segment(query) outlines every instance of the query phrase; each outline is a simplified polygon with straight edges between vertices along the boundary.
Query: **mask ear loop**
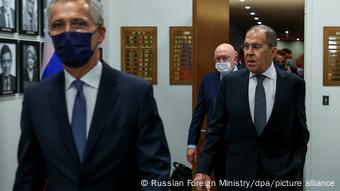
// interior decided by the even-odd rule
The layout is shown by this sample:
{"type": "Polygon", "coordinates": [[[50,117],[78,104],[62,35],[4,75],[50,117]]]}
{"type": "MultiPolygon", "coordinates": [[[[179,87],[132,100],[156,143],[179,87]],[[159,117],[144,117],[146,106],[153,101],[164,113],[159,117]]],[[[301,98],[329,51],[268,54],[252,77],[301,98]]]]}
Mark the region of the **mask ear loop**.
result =
{"type": "MultiPolygon", "coordinates": [[[[96,30],[92,33],[92,37],[99,29],[99,25],[97,23],[96,27],[97,25],[96,30]]],[[[98,47],[99,43],[100,42],[96,42],[96,44],[94,48],[93,47],[93,51],[98,47]]]]}

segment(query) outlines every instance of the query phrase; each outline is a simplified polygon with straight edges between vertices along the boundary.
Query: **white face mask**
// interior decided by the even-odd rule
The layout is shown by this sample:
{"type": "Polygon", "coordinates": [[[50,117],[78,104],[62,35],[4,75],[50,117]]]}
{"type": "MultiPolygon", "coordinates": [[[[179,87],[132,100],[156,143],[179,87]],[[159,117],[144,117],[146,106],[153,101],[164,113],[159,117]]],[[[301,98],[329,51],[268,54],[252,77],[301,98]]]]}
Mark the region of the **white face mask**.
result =
{"type": "Polygon", "coordinates": [[[228,62],[216,62],[215,67],[217,70],[218,71],[223,74],[225,74],[231,72],[233,68],[231,63],[227,61],[228,62]]]}

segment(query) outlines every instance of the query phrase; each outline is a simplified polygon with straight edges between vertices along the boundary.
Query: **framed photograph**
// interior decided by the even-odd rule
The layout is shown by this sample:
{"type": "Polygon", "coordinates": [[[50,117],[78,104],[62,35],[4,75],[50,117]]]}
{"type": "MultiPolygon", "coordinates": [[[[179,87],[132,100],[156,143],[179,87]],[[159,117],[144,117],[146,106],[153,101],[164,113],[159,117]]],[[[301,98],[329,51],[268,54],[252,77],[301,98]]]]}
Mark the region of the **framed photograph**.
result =
{"type": "Polygon", "coordinates": [[[39,25],[39,21],[40,15],[39,17],[40,0],[21,0],[19,4],[19,32],[20,34],[33,35],[38,35],[40,29],[39,25]]]}
{"type": "Polygon", "coordinates": [[[20,53],[20,93],[22,93],[28,88],[34,85],[40,81],[40,73],[39,69],[40,63],[40,43],[38,42],[24,41],[20,41],[19,45],[20,53]]]}
{"type": "Polygon", "coordinates": [[[17,26],[16,19],[17,21],[16,14],[16,8],[17,0],[1,0],[0,3],[0,31],[3,32],[8,32],[12,33],[17,32],[17,26]]]}
{"type": "Polygon", "coordinates": [[[17,44],[18,44],[16,40],[0,39],[0,95],[2,95],[13,94],[17,92],[17,81],[18,77],[17,72],[17,59],[18,55],[17,50],[17,44]]]}
{"type": "Polygon", "coordinates": [[[40,23],[40,36],[45,36],[45,32],[47,35],[47,29],[48,31],[47,25],[48,27],[47,23],[47,19],[48,17],[47,12],[48,0],[41,0],[41,5],[40,10],[41,8],[40,23]]]}

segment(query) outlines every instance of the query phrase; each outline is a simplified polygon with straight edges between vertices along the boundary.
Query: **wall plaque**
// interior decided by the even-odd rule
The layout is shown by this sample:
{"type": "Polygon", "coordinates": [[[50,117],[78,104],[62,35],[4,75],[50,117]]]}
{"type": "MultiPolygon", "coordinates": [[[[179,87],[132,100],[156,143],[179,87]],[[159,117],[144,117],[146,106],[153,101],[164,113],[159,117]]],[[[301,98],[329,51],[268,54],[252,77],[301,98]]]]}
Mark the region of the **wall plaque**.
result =
{"type": "Polygon", "coordinates": [[[174,27],[170,27],[170,62],[169,60],[170,68],[170,84],[191,84],[192,82],[192,27],[178,27],[172,26],[174,27]]]}
{"type": "Polygon", "coordinates": [[[326,86],[340,86],[340,27],[324,27],[324,31],[323,50],[323,85],[326,86]]]}
{"type": "Polygon", "coordinates": [[[140,77],[152,83],[153,84],[157,84],[157,27],[121,27],[121,69],[126,72],[140,77]]]}

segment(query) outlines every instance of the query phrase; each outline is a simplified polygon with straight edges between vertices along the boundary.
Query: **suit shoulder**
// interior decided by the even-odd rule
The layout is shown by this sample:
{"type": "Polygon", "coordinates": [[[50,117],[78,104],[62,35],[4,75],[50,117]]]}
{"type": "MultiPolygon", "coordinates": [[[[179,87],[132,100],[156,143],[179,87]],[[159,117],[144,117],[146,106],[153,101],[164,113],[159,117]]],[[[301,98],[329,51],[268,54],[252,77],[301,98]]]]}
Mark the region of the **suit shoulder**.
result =
{"type": "Polygon", "coordinates": [[[301,77],[293,73],[287,72],[288,71],[279,70],[281,71],[277,71],[281,76],[285,76],[289,79],[298,83],[305,83],[304,79],[301,77]]]}
{"type": "Polygon", "coordinates": [[[243,70],[238,70],[234,72],[231,72],[225,75],[224,74],[224,78],[228,79],[231,78],[231,79],[240,78],[242,76],[247,74],[247,70],[241,69],[243,70]]]}
{"type": "Polygon", "coordinates": [[[120,89],[123,90],[123,89],[127,90],[129,89],[130,91],[144,89],[145,89],[152,85],[151,84],[145,80],[136,76],[120,71],[110,67],[111,75],[113,79],[113,80],[117,82],[120,89]]]}
{"type": "Polygon", "coordinates": [[[203,76],[202,81],[201,79],[202,82],[207,81],[213,80],[214,79],[219,78],[219,74],[220,76],[219,72],[215,71],[216,72],[211,72],[203,76]]]}

